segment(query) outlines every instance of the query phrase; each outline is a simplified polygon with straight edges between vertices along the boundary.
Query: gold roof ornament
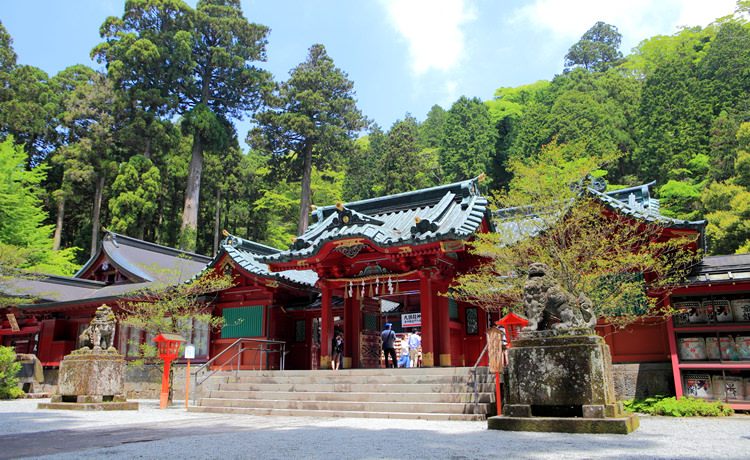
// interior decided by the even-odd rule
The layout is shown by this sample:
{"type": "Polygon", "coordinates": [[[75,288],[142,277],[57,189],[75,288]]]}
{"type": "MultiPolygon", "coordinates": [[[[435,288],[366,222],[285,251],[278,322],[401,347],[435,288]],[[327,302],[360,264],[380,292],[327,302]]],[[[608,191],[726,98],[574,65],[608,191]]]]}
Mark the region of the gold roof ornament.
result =
{"type": "Polygon", "coordinates": [[[315,205],[310,205],[312,211],[316,211],[316,209],[317,209],[315,205]]]}
{"type": "Polygon", "coordinates": [[[422,222],[420,221],[422,220],[418,217],[415,217],[415,219],[414,219],[416,223],[422,222]]]}
{"type": "Polygon", "coordinates": [[[478,178],[478,182],[483,182],[486,178],[486,177],[485,173],[481,173],[478,178]]]}
{"type": "Polygon", "coordinates": [[[342,203],[341,202],[337,202],[336,204],[336,208],[340,211],[342,211],[344,208],[342,203]]]}
{"type": "Polygon", "coordinates": [[[229,234],[225,228],[223,231],[222,229],[222,234],[224,237],[228,237],[229,235],[229,234]]]}

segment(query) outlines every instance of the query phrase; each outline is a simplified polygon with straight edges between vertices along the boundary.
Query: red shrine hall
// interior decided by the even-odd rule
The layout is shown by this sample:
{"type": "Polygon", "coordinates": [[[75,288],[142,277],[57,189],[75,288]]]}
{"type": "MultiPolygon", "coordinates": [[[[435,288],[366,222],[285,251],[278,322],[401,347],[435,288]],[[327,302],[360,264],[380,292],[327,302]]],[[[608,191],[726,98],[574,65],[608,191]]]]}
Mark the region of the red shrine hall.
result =
{"type": "MultiPolygon", "coordinates": [[[[226,234],[215,258],[191,254],[106,231],[98,252],[73,278],[49,276],[17,282],[40,300],[5,311],[0,335],[3,345],[14,345],[19,352],[36,353],[44,366],[57,366],[64,355],[77,347],[79,331],[87,325],[99,305],[106,303],[116,310],[119,301],[159,280],[159,272],[152,267],[170,268],[179,263],[187,279],[208,268],[235,275],[235,286],[204,298],[214,315],[225,318],[227,326],[218,331],[209,331],[206,325],[194,324],[187,342],[196,346],[195,363],[207,362],[243,338],[284,343],[283,354],[269,354],[259,357],[247,351],[240,362],[242,368],[313,369],[330,367],[331,341],[338,330],[344,337],[343,368],[381,367],[379,337],[384,324],[389,321],[399,336],[418,328],[422,337],[422,366],[473,366],[485,347],[487,330],[501,318],[478,307],[455,300],[446,295],[456,275],[469,270],[481,261],[469,253],[468,244],[477,233],[492,232],[502,223],[502,210],[491,212],[487,198],[481,194],[481,176],[467,181],[384,197],[311,209],[314,223],[284,251],[226,234]],[[6,315],[13,315],[18,327],[12,326],[6,315]]],[[[671,354],[666,324],[652,324],[646,319],[623,332],[614,332],[601,324],[597,329],[605,336],[616,362],[669,362],[671,354]]],[[[658,215],[658,201],[650,199],[649,184],[605,193],[591,189],[605,209],[645,221],[657,217],[668,222],[665,235],[693,233],[697,244],[702,246],[704,222],[685,222],[658,215]]],[[[154,338],[134,328],[118,327],[115,342],[119,351],[129,357],[135,344],[149,342],[154,338]]],[[[212,364],[222,366],[222,359],[212,364]]]]}

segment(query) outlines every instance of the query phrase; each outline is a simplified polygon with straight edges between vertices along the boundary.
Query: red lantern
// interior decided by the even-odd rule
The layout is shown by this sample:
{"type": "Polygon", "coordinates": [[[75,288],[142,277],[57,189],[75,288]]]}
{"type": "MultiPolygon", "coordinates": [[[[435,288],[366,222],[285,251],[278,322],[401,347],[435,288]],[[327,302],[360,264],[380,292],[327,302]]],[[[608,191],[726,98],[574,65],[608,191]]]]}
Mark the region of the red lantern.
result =
{"type": "Polygon", "coordinates": [[[167,407],[169,388],[169,373],[171,361],[177,358],[179,352],[180,344],[187,341],[183,337],[177,334],[164,333],[157,336],[153,341],[158,343],[159,350],[158,357],[164,360],[164,369],[160,399],[160,410],[167,407]]]}
{"type": "Polygon", "coordinates": [[[526,319],[512,312],[511,312],[494,324],[501,325],[505,328],[508,341],[509,342],[508,347],[510,347],[513,341],[518,338],[518,334],[522,328],[529,325],[529,321],[526,319]]]}

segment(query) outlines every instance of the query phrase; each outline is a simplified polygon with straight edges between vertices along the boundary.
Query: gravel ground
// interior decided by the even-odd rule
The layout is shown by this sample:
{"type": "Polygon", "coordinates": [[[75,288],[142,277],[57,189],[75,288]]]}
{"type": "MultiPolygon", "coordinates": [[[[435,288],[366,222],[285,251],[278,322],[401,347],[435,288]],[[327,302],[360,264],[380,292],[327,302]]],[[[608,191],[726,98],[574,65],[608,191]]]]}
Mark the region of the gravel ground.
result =
{"type": "Polygon", "coordinates": [[[36,409],[38,403],[48,399],[0,401],[0,458],[38,458],[77,459],[82,458],[141,459],[379,459],[388,458],[431,459],[440,458],[463,459],[506,458],[547,459],[616,458],[719,458],[750,459],[750,416],[742,415],[719,418],[677,418],[641,416],[639,429],[629,435],[608,435],[488,431],[486,422],[441,421],[257,416],[191,413],[180,407],[158,410],[158,401],[141,399],[139,411],[86,412],[36,409]]]}

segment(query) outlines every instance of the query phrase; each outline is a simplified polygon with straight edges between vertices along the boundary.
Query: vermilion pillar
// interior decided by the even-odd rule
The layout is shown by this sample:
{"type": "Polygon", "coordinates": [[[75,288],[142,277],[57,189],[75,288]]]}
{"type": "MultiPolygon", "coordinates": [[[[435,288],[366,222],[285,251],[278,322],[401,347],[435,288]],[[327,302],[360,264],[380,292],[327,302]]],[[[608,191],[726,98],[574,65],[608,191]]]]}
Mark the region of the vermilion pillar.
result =
{"type": "Polygon", "coordinates": [[[434,337],[435,333],[434,326],[434,306],[433,297],[431,293],[432,287],[432,283],[428,273],[422,271],[419,273],[420,279],[420,290],[422,333],[421,337],[422,343],[422,365],[425,367],[433,367],[435,363],[435,356],[434,337]]]}
{"type": "Polygon", "coordinates": [[[436,291],[434,295],[438,306],[437,311],[437,317],[434,321],[438,323],[438,328],[439,332],[436,338],[436,347],[439,351],[439,366],[449,367],[452,365],[451,358],[450,316],[449,311],[449,298],[445,296],[439,296],[436,291]]]}
{"type": "Polygon", "coordinates": [[[324,282],[320,282],[322,294],[321,305],[321,333],[320,356],[320,369],[330,369],[330,348],[333,337],[333,325],[332,302],[331,304],[332,297],[330,288],[328,284],[324,282]]]}

